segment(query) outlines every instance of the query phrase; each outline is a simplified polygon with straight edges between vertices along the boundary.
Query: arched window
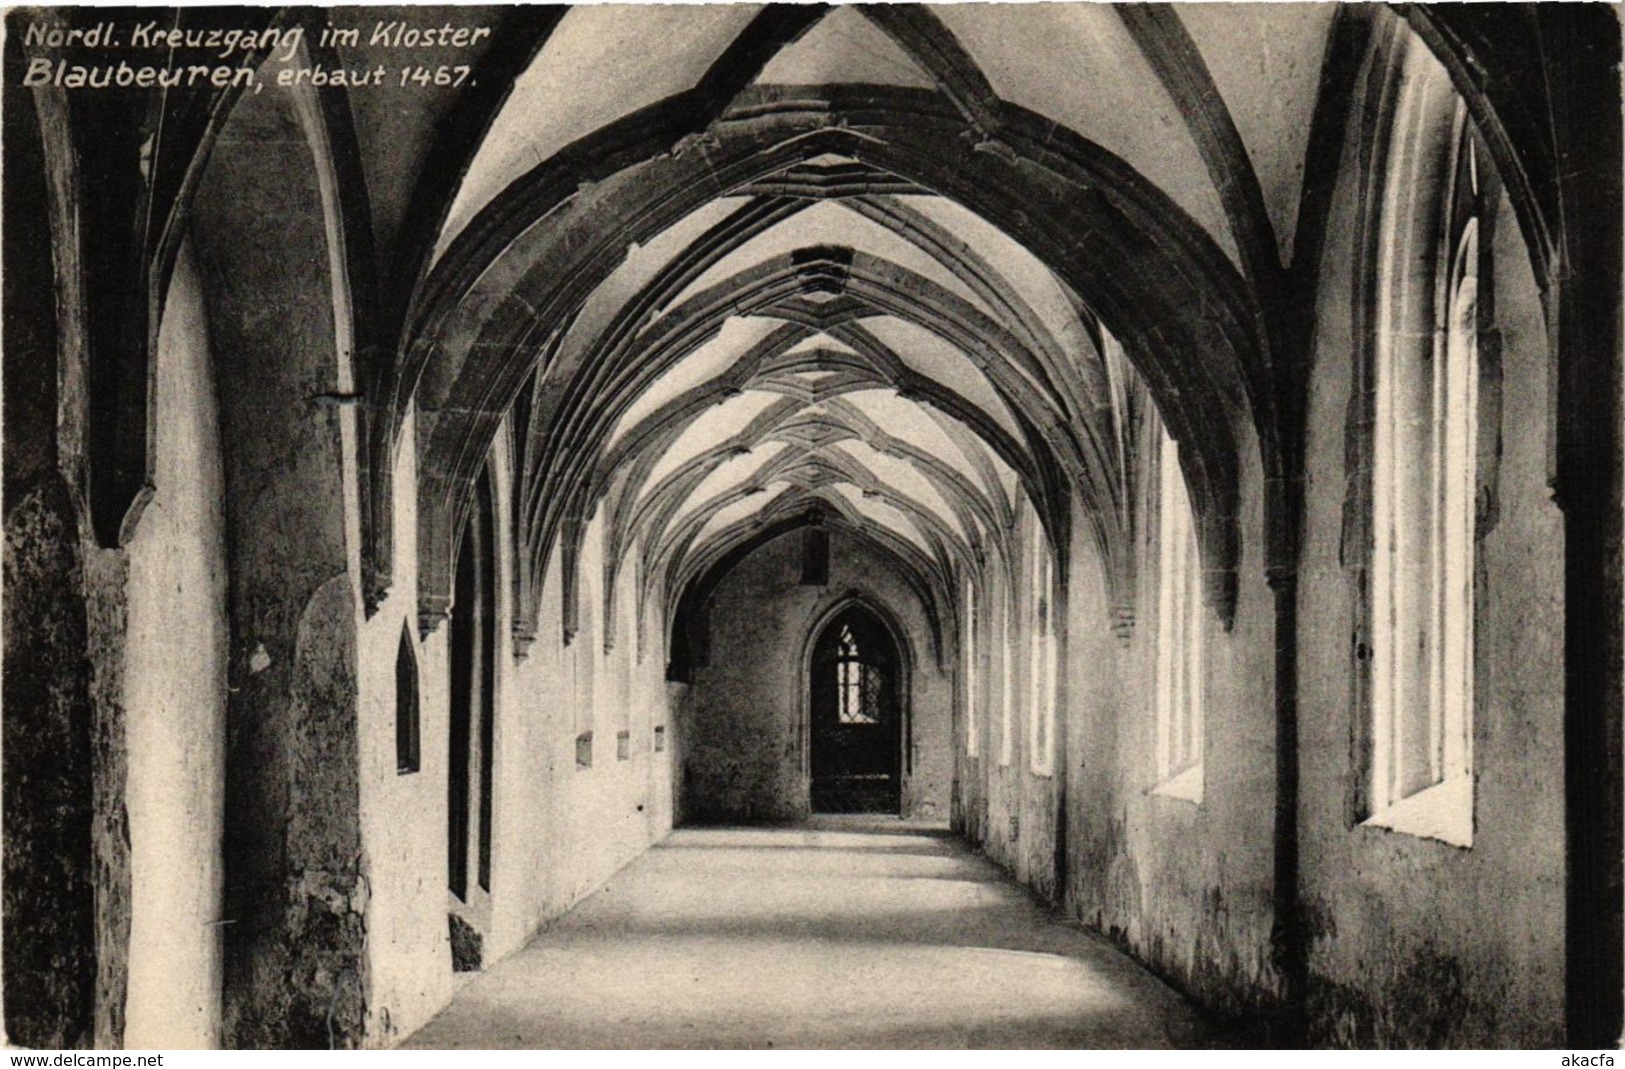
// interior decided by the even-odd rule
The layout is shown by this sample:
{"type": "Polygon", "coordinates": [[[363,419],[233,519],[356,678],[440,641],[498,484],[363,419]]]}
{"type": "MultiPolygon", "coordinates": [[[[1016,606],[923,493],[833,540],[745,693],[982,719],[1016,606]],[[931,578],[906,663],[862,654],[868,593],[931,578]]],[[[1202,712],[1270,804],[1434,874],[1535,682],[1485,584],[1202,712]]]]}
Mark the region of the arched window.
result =
{"type": "Polygon", "coordinates": [[[907,717],[903,653],[891,630],[874,614],[860,604],[850,605],[821,627],[812,644],[809,680],[809,738],[810,806],[818,813],[865,812],[900,813],[907,717]]]}
{"type": "Polygon", "coordinates": [[[1467,847],[1473,835],[1474,586],[1477,516],[1479,410],[1480,220],[1485,204],[1479,153],[1465,107],[1442,67],[1424,49],[1413,48],[1403,61],[1380,211],[1375,335],[1371,351],[1371,588],[1365,616],[1369,642],[1369,757],[1366,822],[1467,847]]]}
{"type": "Polygon", "coordinates": [[[1051,775],[1053,761],[1057,663],[1054,615],[1054,591],[1053,559],[1047,544],[1043,526],[1034,515],[1029,552],[1032,628],[1028,741],[1030,770],[1036,775],[1051,775]]]}
{"type": "Polygon", "coordinates": [[[877,667],[866,657],[850,627],[843,625],[837,639],[837,702],[838,722],[842,724],[874,724],[880,722],[879,699],[881,675],[877,667]]]}
{"type": "Polygon", "coordinates": [[[402,775],[419,772],[421,766],[420,703],[415,643],[409,622],[404,625],[397,652],[396,673],[396,716],[397,772],[402,775]]]}
{"type": "Polygon", "coordinates": [[[964,585],[964,638],[963,669],[967,757],[977,758],[980,752],[980,728],[979,707],[981,699],[978,667],[979,651],[979,610],[975,585],[968,577],[964,585]]]}
{"type": "Polygon", "coordinates": [[[1203,634],[1200,557],[1193,514],[1180,463],[1178,445],[1165,430],[1159,430],[1156,582],[1157,586],[1155,712],[1156,793],[1201,802],[1204,789],[1203,634]]]}
{"type": "Polygon", "coordinates": [[[1000,766],[1009,766],[1013,757],[1014,739],[1015,669],[1013,653],[1015,639],[1012,584],[1006,584],[996,594],[1001,610],[999,639],[1001,704],[1000,713],[998,762],[1000,766]]]}

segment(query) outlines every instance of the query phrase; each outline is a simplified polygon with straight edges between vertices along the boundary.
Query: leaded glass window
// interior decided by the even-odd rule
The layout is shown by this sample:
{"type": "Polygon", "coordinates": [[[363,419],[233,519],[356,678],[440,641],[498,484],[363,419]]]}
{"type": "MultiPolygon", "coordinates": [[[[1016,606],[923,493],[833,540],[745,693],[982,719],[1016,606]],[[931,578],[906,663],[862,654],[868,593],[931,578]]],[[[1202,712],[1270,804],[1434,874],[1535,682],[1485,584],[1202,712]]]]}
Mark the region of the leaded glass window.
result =
{"type": "Polygon", "coordinates": [[[850,628],[843,625],[837,641],[837,670],[838,718],[840,724],[874,724],[879,722],[880,674],[874,666],[865,663],[864,654],[850,628]]]}

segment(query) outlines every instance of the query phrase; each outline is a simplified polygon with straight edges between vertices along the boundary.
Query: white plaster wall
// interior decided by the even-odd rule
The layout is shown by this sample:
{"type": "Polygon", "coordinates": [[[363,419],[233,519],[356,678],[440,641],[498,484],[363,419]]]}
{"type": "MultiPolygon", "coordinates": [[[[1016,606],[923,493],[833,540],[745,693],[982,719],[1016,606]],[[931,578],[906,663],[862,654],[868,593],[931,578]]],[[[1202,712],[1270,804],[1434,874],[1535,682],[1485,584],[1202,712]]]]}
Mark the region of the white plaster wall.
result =
{"type": "MultiPolygon", "coordinates": [[[[653,726],[666,723],[665,653],[658,629],[640,659],[623,621],[617,625],[618,641],[605,653],[600,528],[593,523],[580,563],[582,603],[575,638],[564,644],[560,553],[552,553],[542,592],[539,634],[522,659],[503,658],[511,683],[499,696],[492,910],[485,946],[487,963],[518,949],[540,925],[581,900],[670,830],[669,752],[653,753],[653,726]],[[577,767],[575,738],[586,729],[595,733],[591,767],[577,767]],[[617,734],[624,728],[629,733],[626,759],[617,756],[617,734]]],[[[625,608],[621,586],[627,579],[624,570],[615,595],[625,608]]]]}
{"type": "Polygon", "coordinates": [[[498,722],[492,916],[485,948],[488,962],[519,948],[538,926],[578,902],[670,829],[653,818],[653,793],[668,794],[667,754],[653,755],[652,723],[664,723],[664,649],[647,650],[640,665],[635,644],[622,639],[605,652],[601,525],[593,523],[581,559],[579,631],[567,646],[563,640],[562,580],[556,552],[544,583],[539,635],[522,660],[505,659],[513,683],[502,696],[498,722]],[[595,733],[591,767],[577,767],[575,739],[585,729],[595,733]],[[617,734],[623,728],[629,732],[627,758],[617,757],[617,734]]]}
{"type": "Polygon", "coordinates": [[[131,1048],[208,1048],[219,1044],[221,975],[220,926],[222,868],[219,847],[223,821],[224,715],[228,632],[219,430],[207,324],[190,245],[183,245],[177,261],[159,335],[155,391],[155,492],[130,542],[125,691],[132,906],[125,1042],[131,1048]]]}
{"type": "Polygon", "coordinates": [[[418,644],[421,761],[419,772],[400,776],[396,770],[395,715],[395,663],[403,627],[417,639],[416,464],[415,419],[409,415],[395,456],[393,495],[394,572],[391,592],[374,616],[363,624],[359,645],[361,693],[361,823],[370,893],[367,910],[367,1036],[371,1045],[387,1045],[423,1024],[448,1000],[455,987],[450,961],[446,912],[446,656],[444,627],[418,644]]]}
{"type": "MultiPolygon", "coordinates": [[[[649,622],[640,662],[637,644],[621,640],[605,655],[596,595],[583,598],[579,634],[567,646],[563,640],[561,553],[554,551],[541,593],[538,637],[520,657],[511,638],[514,563],[510,538],[500,538],[497,566],[497,650],[491,894],[478,910],[457,909],[480,929],[486,968],[525,944],[538,928],[602,886],[608,878],[671,829],[670,752],[653,753],[653,726],[667,724],[664,628],[649,622]],[[592,768],[576,768],[575,738],[590,727],[596,734],[592,768]],[[630,733],[628,758],[616,757],[616,733],[624,723],[630,733]]],[[[417,774],[397,775],[395,741],[395,662],[403,623],[416,630],[415,444],[409,427],[398,449],[394,494],[396,563],[392,593],[364,628],[361,649],[363,688],[363,828],[371,893],[368,909],[368,1042],[375,1046],[390,1046],[431,1018],[469,976],[452,972],[447,917],[455,906],[447,886],[446,815],[449,704],[447,627],[443,624],[418,645],[422,761],[417,774]]],[[[509,461],[500,434],[493,464],[494,511],[498,532],[512,532],[509,461]]],[[[595,547],[583,559],[583,596],[602,556],[595,547]]]]}

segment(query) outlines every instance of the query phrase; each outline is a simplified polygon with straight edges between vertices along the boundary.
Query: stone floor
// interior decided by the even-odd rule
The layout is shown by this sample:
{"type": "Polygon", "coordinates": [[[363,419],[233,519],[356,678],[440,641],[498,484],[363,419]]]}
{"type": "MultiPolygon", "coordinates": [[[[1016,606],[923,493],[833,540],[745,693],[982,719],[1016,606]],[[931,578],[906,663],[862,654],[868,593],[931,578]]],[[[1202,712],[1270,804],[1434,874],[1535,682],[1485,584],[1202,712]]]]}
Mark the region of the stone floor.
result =
{"type": "Polygon", "coordinates": [[[897,822],[828,820],[795,828],[683,829],[644,855],[523,949],[470,982],[439,1015],[403,1045],[417,1048],[946,1047],[1157,1047],[1202,1045],[1204,1029],[1182,998],[1106,943],[1061,922],[1004,874],[945,831],[897,822]]]}

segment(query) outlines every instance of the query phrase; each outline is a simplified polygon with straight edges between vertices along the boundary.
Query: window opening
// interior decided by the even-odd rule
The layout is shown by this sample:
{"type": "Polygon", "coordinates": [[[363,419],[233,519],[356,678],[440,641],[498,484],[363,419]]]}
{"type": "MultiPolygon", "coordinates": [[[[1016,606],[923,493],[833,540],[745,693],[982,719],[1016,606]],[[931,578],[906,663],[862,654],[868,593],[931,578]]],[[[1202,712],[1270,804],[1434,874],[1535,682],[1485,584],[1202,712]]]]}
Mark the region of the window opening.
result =
{"type": "Polygon", "coordinates": [[[978,669],[978,607],[976,591],[972,581],[967,578],[964,588],[965,636],[964,645],[964,679],[966,730],[966,754],[973,758],[979,756],[980,744],[979,705],[980,701],[978,669]]]}
{"type": "Polygon", "coordinates": [[[1053,739],[1056,691],[1055,678],[1056,665],[1054,628],[1052,618],[1054,609],[1053,564],[1042,526],[1035,514],[1030,547],[1030,570],[1032,586],[1033,640],[1031,646],[1031,695],[1029,737],[1031,771],[1039,775],[1050,775],[1053,761],[1053,739]]]}
{"type": "Polygon", "coordinates": [[[397,772],[402,775],[419,772],[421,764],[420,702],[418,670],[411,624],[404,625],[398,648],[396,667],[396,718],[397,772]]]}
{"type": "Polygon", "coordinates": [[[1158,469],[1159,500],[1158,533],[1155,728],[1157,792],[1200,803],[1204,789],[1203,658],[1200,555],[1192,510],[1179,459],[1179,446],[1165,430],[1161,430],[1158,469]]]}
{"type": "Polygon", "coordinates": [[[843,626],[838,638],[837,654],[838,719],[841,724],[874,724],[879,722],[879,703],[880,675],[872,665],[865,663],[864,655],[849,627],[843,626]]]}
{"type": "Polygon", "coordinates": [[[1371,673],[1370,823],[1467,847],[1473,836],[1474,588],[1478,481],[1480,190],[1479,161],[1464,103],[1453,92],[1442,69],[1424,71],[1395,120],[1411,151],[1401,153],[1385,197],[1379,327],[1373,362],[1371,673]],[[1430,243],[1436,251],[1419,265],[1413,246],[1430,243]],[[1434,190],[1432,210],[1416,190],[1434,190]],[[1433,330],[1413,329],[1431,320],[1433,330]]]}
{"type": "Polygon", "coordinates": [[[1009,766],[1013,757],[1015,681],[1013,650],[1015,638],[1013,626],[1012,592],[1007,589],[1000,592],[1001,614],[1000,641],[1000,667],[1001,689],[1000,732],[998,761],[1001,766],[1009,766]]]}

